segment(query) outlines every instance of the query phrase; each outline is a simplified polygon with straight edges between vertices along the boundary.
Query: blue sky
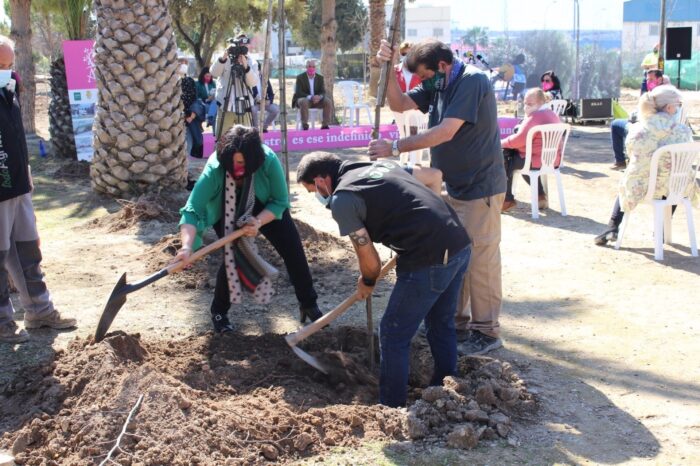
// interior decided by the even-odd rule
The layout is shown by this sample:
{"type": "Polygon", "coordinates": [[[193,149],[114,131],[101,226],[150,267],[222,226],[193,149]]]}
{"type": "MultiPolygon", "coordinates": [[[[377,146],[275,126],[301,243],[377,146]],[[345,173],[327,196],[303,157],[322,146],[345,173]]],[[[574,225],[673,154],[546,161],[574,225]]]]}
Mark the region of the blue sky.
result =
{"type": "MultiPolygon", "coordinates": [[[[416,0],[409,8],[413,5],[451,6],[451,14],[454,26],[465,28],[477,26],[487,27],[491,30],[498,31],[504,30],[504,24],[510,30],[555,29],[572,30],[574,0],[416,0]]],[[[579,0],[581,30],[622,30],[623,0],[579,0]]]]}

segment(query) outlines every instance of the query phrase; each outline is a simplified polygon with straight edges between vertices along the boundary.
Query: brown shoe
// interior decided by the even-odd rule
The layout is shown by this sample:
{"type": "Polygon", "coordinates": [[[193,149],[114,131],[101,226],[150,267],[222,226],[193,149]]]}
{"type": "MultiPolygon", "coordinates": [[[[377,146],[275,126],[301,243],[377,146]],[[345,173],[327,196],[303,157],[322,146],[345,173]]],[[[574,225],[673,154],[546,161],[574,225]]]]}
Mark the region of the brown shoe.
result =
{"type": "Polygon", "coordinates": [[[13,344],[25,342],[29,340],[29,336],[27,332],[23,329],[19,329],[15,322],[12,321],[6,324],[0,325],[0,342],[13,344]]]}
{"type": "Polygon", "coordinates": [[[627,165],[627,164],[623,162],[624,163],[620,163],[616,162],[611,168],[613,170],[618,170],[616,171],[625,170],[627,165]]]}
{"type": "Polygon", "coordinates": [[[517,201],[513,200],[512,201],[506,200],[504,200],[501,211],[503,213],[507,212],[517,206],[517,201]]]}
{"type": "Polygon", "coordinates": [[[548,208],[548,201],[546,195],[539,195],[538,198],[538,209],[542,210],[548,208]]]}
{"type": "Polygon", "coordinates": [[[30,329],[36,329],[44,327],[55,329],[66,329],[76,327],[77,322],[76,319],[68,317],[62,317],[58,311],[55,310],[47,316],[39,318],[32,318],[28,315],[25,315],[25,328],[30,329]]]}

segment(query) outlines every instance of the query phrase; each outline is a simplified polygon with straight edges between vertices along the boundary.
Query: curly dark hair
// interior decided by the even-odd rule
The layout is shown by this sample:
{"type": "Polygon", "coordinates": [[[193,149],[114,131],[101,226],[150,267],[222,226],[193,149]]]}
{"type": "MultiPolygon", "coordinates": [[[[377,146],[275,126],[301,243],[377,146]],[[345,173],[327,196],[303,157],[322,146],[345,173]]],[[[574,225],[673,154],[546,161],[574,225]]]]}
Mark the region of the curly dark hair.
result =
{"type": "Polygon", "coordinates": [[[223,169],[233,175],[233,157],[235,153],[239,152],[243,155],[245,162],[245,176],[248,176],[256,171],[263,165],[265,158],[265,152],[263,148],[261,139],[257,128],[240,125],[235,125],[223,134],[221,138],[217,143],[217,158],[223,169]]]}
{"type": "Polygon", "coordinates": [[[198,77],[198,81],[201,83],[204,83],[204,77],[206,74],[210,74],[210,68],[207,66],[206,66],[201,69],[201,70],[198,77]]]}
{"type": "Polygon", "coordinates": [[[308,184],[312,184],[317,176],[325,177],[330,175],[333,182],[333,187],[336,186],[340,167],[342,163],[342,159],[338,156],[332,153],[320,151],[316,151],[308,154],[303,157],[298,164],[297,169],[297,182],[303,182],[308,184]]]}
{"type": "Polygon", "coordinates": [[[406,64],[407,68],[410,72],[415,73],[418,66],[422,64],[427,70],[438,71],[438,62],[443,61],[448,64],[452,64],[454,59],[453,52],[448,45],[435,39],[426,39],[415,44],[411,47],[406,57],[406,64]]]}

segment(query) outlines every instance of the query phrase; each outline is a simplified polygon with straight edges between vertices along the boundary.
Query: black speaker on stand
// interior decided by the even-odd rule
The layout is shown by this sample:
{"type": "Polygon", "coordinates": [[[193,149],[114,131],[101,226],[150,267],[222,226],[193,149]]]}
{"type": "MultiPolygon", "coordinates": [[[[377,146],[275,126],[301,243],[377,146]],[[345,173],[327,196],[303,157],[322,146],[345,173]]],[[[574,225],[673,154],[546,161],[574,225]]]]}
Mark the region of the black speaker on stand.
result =
{"type": "Polygon", "coordinates": [[[692,52],[692,27],[671,27],[666,29],[666,52],[665,56],[666,60],[678,60],[678,65],[677,86],[680,90],[681,60],[690,60],[692,52]]]}

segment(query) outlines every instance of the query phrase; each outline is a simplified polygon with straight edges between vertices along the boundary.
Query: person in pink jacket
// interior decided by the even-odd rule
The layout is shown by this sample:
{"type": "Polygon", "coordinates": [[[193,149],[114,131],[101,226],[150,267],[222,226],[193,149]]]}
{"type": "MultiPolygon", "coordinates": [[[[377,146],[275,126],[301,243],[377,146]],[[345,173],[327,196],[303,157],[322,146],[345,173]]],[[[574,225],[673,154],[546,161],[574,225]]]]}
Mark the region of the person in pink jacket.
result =
{"type": "MultiPolygon", "coordinates": [[[[559,117],[550,107],[542,90],[538,88],[532,88],[527,91],[524,98],[524,108],[526,117],[517,128],[517,132],[501,140],[501,145],[504,150],[504,160],[507,178],[507,189],[501,212],[506,212],[515,207],[517,203],[512,192],[513,176],[514,171],[524,169],[527,136],[529,131],[535,126],[547,124],[560,123],[559,117]]],[[[542,139],[540,135],[536,135],[532,144],[531,168],[539,168],[541,164],[542,139]]],[[[546,196],[541,182],[538,178],[539,209],[546,209],[548,205],[546,196]]],[[[559,165],[562,154],[559,154],[555,162],[555,166],[559,165]]],[[[523,178],[529,183],[529,177],[524,175],[523,178]]]]}
{"type": "Polygon", "coordinates": [[[404,42],[400,44],[399,50],[401,58],[401,62],[394,67],[394,71],[397,77],[401,90],[405,93],[422,83],[419,76],[409,71],[408,70],[405,65],[405,58],[412,45],[410,42],[404,42]]]}

